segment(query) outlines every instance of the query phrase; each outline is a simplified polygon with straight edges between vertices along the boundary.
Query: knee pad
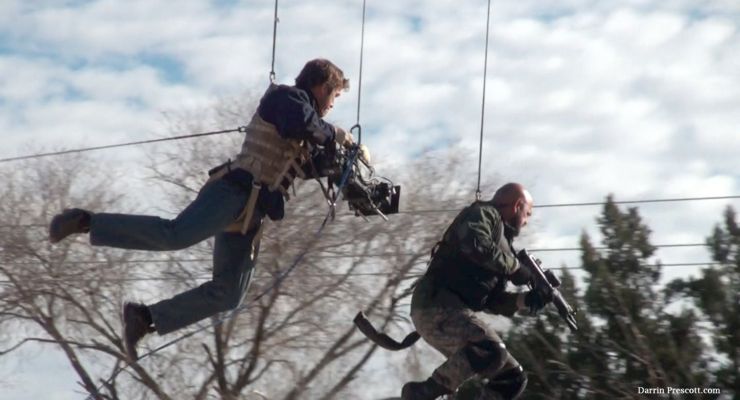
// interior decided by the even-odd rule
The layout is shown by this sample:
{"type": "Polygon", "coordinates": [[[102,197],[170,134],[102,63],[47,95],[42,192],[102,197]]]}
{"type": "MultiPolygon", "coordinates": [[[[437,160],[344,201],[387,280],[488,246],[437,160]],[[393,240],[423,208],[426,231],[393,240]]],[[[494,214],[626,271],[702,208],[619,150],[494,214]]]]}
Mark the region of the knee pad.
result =
{"type": "Polygon", "coordinates": [[[523,393],[528,381],[526,374],[521,366],[516,367],[502,372],[488,382],[487,388],[499,393],[507,400],[513,400],[519,397],[523,393]]]}
{"type": "Polygon", "coordinates": [[[488,370],[497,370],[503,366],[507,358],[508,354],[505,345],[500,342],[496,342],[489,340],[484,340],[470,343],[464,347],[464,353],[474,372],[479,373],[488,370]]]}

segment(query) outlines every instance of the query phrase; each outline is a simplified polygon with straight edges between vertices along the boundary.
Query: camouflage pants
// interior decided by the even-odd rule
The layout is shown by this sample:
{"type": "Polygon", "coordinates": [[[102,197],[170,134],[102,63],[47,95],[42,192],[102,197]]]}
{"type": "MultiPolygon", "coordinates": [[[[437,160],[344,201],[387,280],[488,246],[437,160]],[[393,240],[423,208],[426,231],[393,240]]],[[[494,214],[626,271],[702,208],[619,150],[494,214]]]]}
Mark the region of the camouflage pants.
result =
{"type": "MultiPolygon", "coordinates": [[[[504,343],[497,333],[484,322],[453,293],[441,288],[433,288],[430,279],[422,278],[415,289],[411,309],[411,316],[417,331],[427,343],[446,356],[447,360],[434,371],[433,376],[438,382],[453,391],[469,379],[475,376],[492,379],[500,372],[516,368],[520,365],[506,350],[504,343]],[[490,355],[496,355],[497,362],[487,364],[491,359],[490,355]]],[[[493,400],[502,398],[499,394],[490,390],[485,390],[477,399],[482,400],[493,400]]]]}

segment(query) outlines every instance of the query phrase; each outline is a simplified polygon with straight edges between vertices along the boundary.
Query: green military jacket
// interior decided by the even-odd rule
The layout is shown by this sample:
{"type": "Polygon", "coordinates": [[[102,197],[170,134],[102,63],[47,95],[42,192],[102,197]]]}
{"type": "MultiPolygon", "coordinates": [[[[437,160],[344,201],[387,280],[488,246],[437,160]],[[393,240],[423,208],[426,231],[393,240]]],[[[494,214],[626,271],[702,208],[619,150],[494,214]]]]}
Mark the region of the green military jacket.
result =
{"type": "Polygon", "coordinates": [[[500,215],[492,203],[479,201],[472,204],[461,211],[448,228],[434,253],[425,279],[430,280],[422,285],[451,291],[459,297],[465,305],[476,311],[485,310],[496,314],[512,315],[516,310],[516,294],[504,291],[507,279],[519,266],[511,244],[511,236],[500,215]]]}

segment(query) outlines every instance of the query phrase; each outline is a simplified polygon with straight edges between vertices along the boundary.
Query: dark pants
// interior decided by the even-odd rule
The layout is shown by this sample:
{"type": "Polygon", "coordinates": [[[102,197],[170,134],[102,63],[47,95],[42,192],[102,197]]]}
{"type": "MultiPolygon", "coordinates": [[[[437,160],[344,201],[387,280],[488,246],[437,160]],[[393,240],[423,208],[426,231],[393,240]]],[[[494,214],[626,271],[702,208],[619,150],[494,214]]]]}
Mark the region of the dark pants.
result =
{"type": "Polygon", "coordinates": [[[215,235],[212,280],[201,285],[150,306],[155,327],[159,335],[172,332],[220,312],[227,311],[238,306],[247,290],[258,253],[259,243],[254,241],[261,224],[251,228],[247,234],[224,232],[225,228],[236,220],[246,205],[250,193],[248,188],[223,180],[215,180],[205,185],[193,202],[174,219],[170,220],[152,216],[96,213],[91,219],[90,242],[94,245],[131,249],[160,251],[184,249],[215,235]]]}

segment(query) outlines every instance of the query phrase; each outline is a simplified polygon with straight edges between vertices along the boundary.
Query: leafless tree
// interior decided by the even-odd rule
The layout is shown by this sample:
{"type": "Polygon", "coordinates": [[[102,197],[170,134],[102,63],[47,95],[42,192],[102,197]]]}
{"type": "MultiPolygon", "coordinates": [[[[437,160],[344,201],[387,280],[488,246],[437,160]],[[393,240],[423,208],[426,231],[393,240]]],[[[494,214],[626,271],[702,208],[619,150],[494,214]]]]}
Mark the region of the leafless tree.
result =
{"type": "MultiPolygon", "coordinates": [[[[408,288],[424,269],[429,251],[454,213],[399,213],[386,222],[377,217],[359,218],[342,209],[317,240],[314,234],[326,214],[326,203],[315,181],[299,183],[283,221],[266,224],[256,274],[243,307],[236,315],[224,314],[202,324],[211,325],[181,341],[170,343],[193,329],[145,340],[143,352],[167,345],[136,364],[127,366],[121,343],[119,316],[120,305],[125,299],[156,300],[197,285],[210,276],[211,240],[179,252],[158,254],[90,247],[82,237],[51,246],[46,239],[46,227],[52,215],[69,206],[117,212],[137,212],[145,202],[115,186],[116,172],[90,167],[95,161],[77,156],[45,160],[2,170],[6,184],[0,191],[0,218],[4,223],[0,246],[0,276],[3,286],[0,295],[0,332],[4,332],[0,356],[8,356],[24,344],[35,342],[61,350],[78,376],[83,391],[94,398],[109,399],[244,398],[265,396],[271,399],[334,399],[371,396],[360,378],[378,349],[357,332],[351,321],[356,311],[363,310],[378,324],[393,333],[407,332],[408,288]],[[300,254],[306,254],[289,275],[284,274],[300,254]]],[[[192,199],[206,179],[205,171],[236,153],[242,139],[237,134],[164,144],[151,151],[148,170],[153,192],[164,193],[166,201],[153,207],[163,214],[174,215],[192,199]]],[[[456,208],[462,192],[471,197],[469,181],[459,180],[460,160],[444,152],[422,159],[402,170],[382,171],[403,185],[402,210],[456,208]]],[[[237,100],[226,100],[211,109],[167,115],[173,131],[180,133],[239,126],[253,110],[255,95],[249,94],[237,100]]]]}

